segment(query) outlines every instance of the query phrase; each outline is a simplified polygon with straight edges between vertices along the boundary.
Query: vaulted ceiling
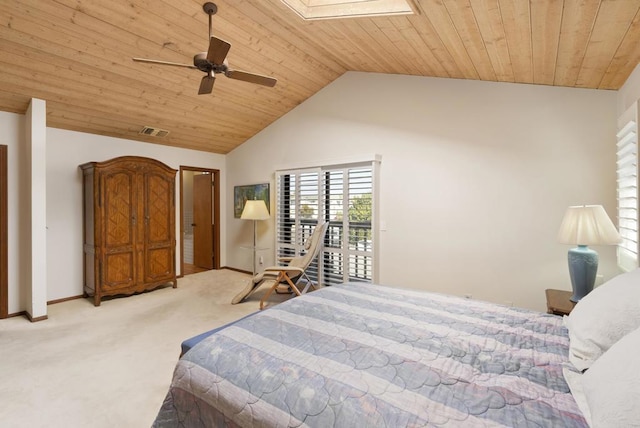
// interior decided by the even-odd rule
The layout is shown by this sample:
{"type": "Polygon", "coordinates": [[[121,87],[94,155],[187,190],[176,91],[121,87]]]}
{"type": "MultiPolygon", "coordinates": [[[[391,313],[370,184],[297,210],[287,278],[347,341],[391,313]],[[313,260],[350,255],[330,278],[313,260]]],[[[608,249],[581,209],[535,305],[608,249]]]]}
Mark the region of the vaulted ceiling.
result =
{"type": "Polygon", "coordinates": [[[603,89],[619,89],[640,59],[640,0],[411,0],[417,14],[404,16],[305,21],[279,0],[215,0],[219,12],[213,16],[213,35],[232,43],[227,59],[231,67],[274,77],[279,80],[274,89],[218,76],[211,95],[197,95],[202,71],[133,62],[133,56],[190,64],[194,54],[208,49],[208,17],[198,0],[0,0],[0,110],[24,114],[32,97],[47,100],[47,126],[226,154],[347,71],[358,71],[603,89]],[[145,124],[170,131],[166,138],[138,135],[145,124]]]}

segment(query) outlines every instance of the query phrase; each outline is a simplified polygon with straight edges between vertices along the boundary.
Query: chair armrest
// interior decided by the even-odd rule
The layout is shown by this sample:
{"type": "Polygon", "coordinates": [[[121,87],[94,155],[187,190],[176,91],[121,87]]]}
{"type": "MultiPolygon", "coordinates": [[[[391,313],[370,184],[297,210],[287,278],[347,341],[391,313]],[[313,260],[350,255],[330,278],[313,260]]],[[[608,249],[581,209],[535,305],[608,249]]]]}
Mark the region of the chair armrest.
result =
{"type": "Polygon", "coordinates": [[[295,272],[304,273],[304,269],[298,267],[284,266],[271,266],[273,267],[268,267],[263,270],[266,272],[280,272],[284,271],[289,272],[295,272]]]}

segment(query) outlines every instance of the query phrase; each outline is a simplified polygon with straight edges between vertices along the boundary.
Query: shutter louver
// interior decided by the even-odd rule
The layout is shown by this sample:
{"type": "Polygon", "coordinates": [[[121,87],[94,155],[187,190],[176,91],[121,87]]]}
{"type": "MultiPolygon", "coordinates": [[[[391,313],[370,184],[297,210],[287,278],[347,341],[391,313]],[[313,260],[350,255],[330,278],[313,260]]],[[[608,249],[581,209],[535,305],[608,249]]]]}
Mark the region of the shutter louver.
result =
{"type": "Polygon", "coordinates": [[[324,171],[325,183],[325,200],[328,205],[329,217],[329,225],[323,257],[323,279],[325,284],[332,285],[344,282],[344,257],[342,252],[344,247],[344,224],[348,206],[345,202],[344,181],[344,170],[324,171]]]}
{"type": "MultiPolygon", "coordinates": [[[[276,255],[278,259],[285,257],[294,257],[300,255],[305,251],[304,245],[318,223],[319,213],[319,198],[318,171],[297,171],[293,173],[282,173],[277,175],[277,216],[276,255]]],[[[317,281],[317,262],[314,261],[305,271],[312,280],[317,281]]]]}
{"type": "Polygon", "coordinates": [[[617,183],[618,227],[622,240],[617,249],[618,266],[625,271],[629,271],[638,267],[638,181],[637,172],[638,154],[637,122],[632,120],[626,123],[617,134],[617,183]]]}
{"type": "Polygon", "coordinates": [[[372,278],[372,168],[367,168],[349,169],[349,223],[348,227],[349,239],[349,280],[370,282],[372,278]]]}

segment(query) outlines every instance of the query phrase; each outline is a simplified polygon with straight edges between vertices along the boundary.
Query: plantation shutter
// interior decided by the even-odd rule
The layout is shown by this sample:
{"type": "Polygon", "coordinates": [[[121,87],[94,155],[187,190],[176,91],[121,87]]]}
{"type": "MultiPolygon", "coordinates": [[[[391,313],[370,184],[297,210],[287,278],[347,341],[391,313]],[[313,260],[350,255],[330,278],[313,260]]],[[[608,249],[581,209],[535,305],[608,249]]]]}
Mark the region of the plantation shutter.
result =
{"type": "MultiPolygon", "coordinates": [[[[298,170],[290,172],[281,172],[277,174],[276,214],[277,218],[276,233],[276,258],[289,257],[294,257],[302,254],[304,250],[304,245],[307,239],[311,235],[321,216],[319,210],[319,179],[320,171],[316,169],[309,170],[298,170]]],[[[317,261],[314,261],[306,273],[313,280],[317,280],[317,261]]]]}
{"type": "Polygon", "coordinates": [[[280,171],[276,173],[277,189],[277,213],[276,256],[292,256],[301,254],[305,241],[319,222],[326,220],[329,224],[318,266],[316,262],[308,272],[313,280],[317,280],[324,285],[332,285],[350,281],[371,282],[374,277],[374,169],[370,161],[369,163],[340,166],[327,166],[317,169],[280,171]]]}
{"type": "Polygon", "coordinates": [[[324,198],[330,208],[330,218],[328,234],[328,241],[323,252],[323,279],[325,284],[330,285],[346,282],[372,282],[373,276],[373,259],[374,255],[373,242],[373,169],[371,165],[365,166],[351,166],[329,170],[325,172],[325,185],[327,193],[324,198]]]}
{"type": "Polygon", "coordinates": [[[638,153],[637,123],[635,119],[635,107],[631,112],[627,111],[626,116],[632,116],[633,120],[624,121],[617,135],[617,190],[618,212],[618,227],[622,240],[617,249],[618,266],[625,271],[630,271],[638,267],[638,153]]]}

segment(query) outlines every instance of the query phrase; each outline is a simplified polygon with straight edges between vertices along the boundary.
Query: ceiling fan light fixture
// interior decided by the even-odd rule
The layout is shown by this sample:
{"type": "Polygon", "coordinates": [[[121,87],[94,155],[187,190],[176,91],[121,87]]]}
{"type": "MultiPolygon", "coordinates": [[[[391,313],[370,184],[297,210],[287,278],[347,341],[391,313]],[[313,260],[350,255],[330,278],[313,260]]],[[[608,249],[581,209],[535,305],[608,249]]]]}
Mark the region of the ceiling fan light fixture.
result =
{"type": "Polygon", "coordinates": [[[365,0],[346,2],[343,0],[280,0],[287,6],[295,12],[301,17],[306,20],[334,19],[345,18],[400,15],[413,14],[418,13],[418,9],[412,0],[365,0]]]}

